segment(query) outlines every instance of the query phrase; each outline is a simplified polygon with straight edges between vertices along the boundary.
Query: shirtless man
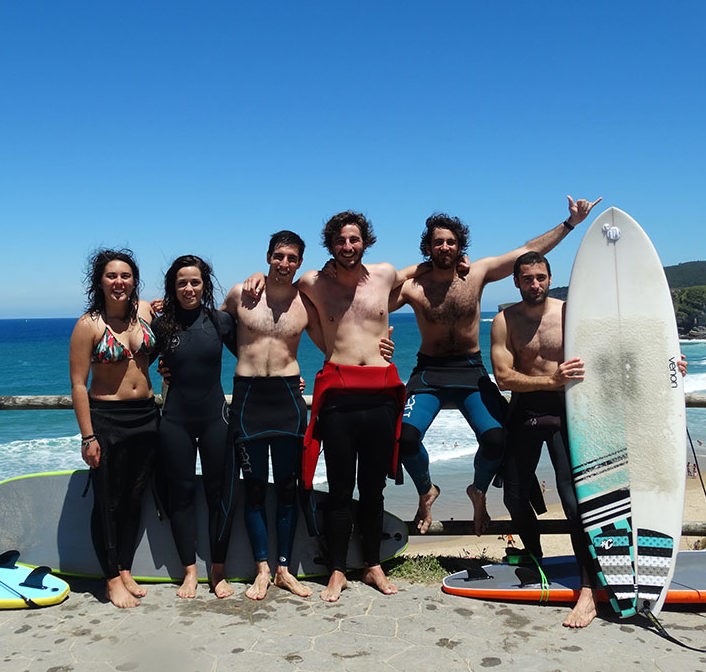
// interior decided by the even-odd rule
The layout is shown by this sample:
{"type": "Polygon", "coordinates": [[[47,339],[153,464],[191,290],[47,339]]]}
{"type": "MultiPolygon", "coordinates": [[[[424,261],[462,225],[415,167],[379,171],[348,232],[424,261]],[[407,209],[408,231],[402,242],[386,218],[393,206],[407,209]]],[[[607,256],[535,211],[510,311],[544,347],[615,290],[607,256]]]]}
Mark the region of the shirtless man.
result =
{"type": "Polygon", "coordinates": [[[431,483],[428,454],[422,443],[425,434],[444,402],[451,402],[460,410],[474,431],[479,445],[474,462],[474,480],[466,490],[474,508],[475,533],[479,535],[485,531],[490,520],[486,507],[486,492],[501,462],[504,448],[504,433],[500,416],[501,400],[484,367],[479,347],[480,301],[485,285],[509,276],[515,259],[525,251],[534,250],[544,253],[554,248],[574,227],[585,219],[595,205],[601,201],[574,200],[568,195],[569,216],[565,221],[519,248],[500,256],[483,258],[472,262],[468,274],[460,275],[456,265],[459,257],[464,254],[468,240],[468,228],[458,219],[441,214],[428,218],[419,249],[433,263],[431,272],[408,279],[390,296],[390,311],[409,303],[414,310],[422,340],[417,363],[408,383],[400,446],[401,460],[415,484],[419,495],[419,506],[415,519],[421,533],[426,533],[432,520],[431,506],[439,495],[439,488],[431,483]]]}
{"type": "MultiPolygon", "coordinates": [[[[245,521],[257,567],[257,577],[245,594],[252,600],[264,599],[270,584],[271,569],[268,563],[268,536],[266,524],[265,498],[268,476],[268,449],[271,454],[273,475],[277,496],[277,528],[278,562],[274,577],[274,584],[304,598],[312,593],[289,572],[288,566],[297,519],[297,484],[301,470],[302,444],[308,410],[300,392],[300,372],[296,353],[305,328],[316,346],[325,350],[317,311],[308,299],[300,293],[294,277],[303,260],[305,242],[295,233],[287,230],[272,234],[267,254],[268,275],[254,274],[243,283],[232,287],[222,307],[237,319],[238,361],[236,367],[230,421],[245,485],[245,521]]],[[[392,355],[391,343],[386,332],[376,343],[378,356],[389,361],[392,355]]]]}
{"type": "Polygon", "coordinates": [[[364,251],[376,242],[372,228],[364,216],[347,210],[332,217],[324,227],[323,242],[334,258],[335,274],[307,271],[299,282],[299,288],[313,303],[318,313],[324,342],[325,364],[316,377],[310,424],[307,430],[302,474],[305,487],[310,488],[319,451],[319,439],[323,441],[329,491],[325,530],[331,558],[331,576],[320,598],[335,603],[346,586],[346,559],[352,526],[352,496],[357,477],[359,495],[358,520],[366,565],[362,580],[387,595],[396,593],[397,589],[384,574],[379,558],[383,510],[383,492],[386,477],[396,463],[396,441],[404,398],[404,387],[394,366],[381,357],[378,342],[388,334],[388,298],[392,288],[402,280],[390,264],[362,264],[364,251]]]}
{"type": "Polygon", "coordinates": [[[564,386],[567,381],[583,380],[585,364],[577,357],[564,362],[563,341],[564,302],[547,296],[551,280],[550,264],[542,255],[535,252],[527,252],[517,258],[514,269],[514,281],[522,297],[522,301],[502,311],[494,318],[491,333],[491,361],[499,388],[512,391],[512,400],[506,424],[508,434],[503,468],[504,488],[504,501],[526,550],[541,562],[542,554],[537,518],[530,502],[530,485],[540,457],[542,445],[546,442],[556,475],[557,490],[570,527],[571,542],[580,570],[582,586],[578,601],[563,623],[565,627],[578,628],[587,627],[596,616],[595,587],[595,573],[580,521],[577,501],[572,479],[565,419],[564,386]]]}
{"type": "Polygon", "coordinates": [[[297,483],[300,472],[303,434],[306,426],[307,408],[300,391],[300,371],[296,356],[302,333],[306,328],[315,343],[319,344],[317,315],[292,282],[302,263],[305,243],[298,235],[290,231],[281,231],[272,235],[267,253],[268,273],[257,299],[243,291],[243,284],[234,285],[226,297],[223,308],[237,318],[237,343],[238,355],[230,417],[231,427],[245,484],[245,522],[257,567],[257,576],[245,594],[249,599],[262,600],[266,595],[272,576],[268,560],[268,539],[265,504],[268,476],[268,452],[271,451],[272,467],[277,497],[277,531],[278,563],[274,576],[274,584],[304,598],[311,595],[311,589],[300,583],[288,568],[297,518],[297,483]],[[276,416],[271,412],[274,406],[277,410],[276,416]]]}
{"type": "MultiPolygon", "coordinates": [[[[549,262],[537,252],[527,252],[516,259],[513,271],[514,281],[520,292],[522,301],[502,311],[494,318],[491,333],[491,358],[495,377],[500,388],[512,391],[512,398],[506,423],[507,439],[503,469],[504,489],[504,502],[527,551],[541,562],[542,554],[537,518],[530,502],[531,476],[535,474],[543,443],[547,445],[556,476],[557,491],[570,527],[571,542],[580,571],[582,587],[576,604],[563,623],[564,627],[581,628],[588,626],[596,616],[595,573],[578,512],[578,504],[571,474],[563,388],[567,382],[583,380],[585,372],[583,360],[576,358],[564,361],[563,327],[565,303],[547,296],[552,277],[549,262]]],[[[687,364],[683,356],[678,366],[682,376],[686,374],[687,364]]]]}

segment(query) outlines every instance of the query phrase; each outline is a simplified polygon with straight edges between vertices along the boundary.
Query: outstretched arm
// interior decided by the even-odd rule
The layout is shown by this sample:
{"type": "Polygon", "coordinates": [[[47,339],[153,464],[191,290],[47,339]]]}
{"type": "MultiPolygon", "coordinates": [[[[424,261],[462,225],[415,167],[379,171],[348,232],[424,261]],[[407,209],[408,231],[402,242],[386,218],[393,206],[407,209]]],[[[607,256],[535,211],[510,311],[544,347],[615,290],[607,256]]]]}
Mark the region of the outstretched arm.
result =
{"type": "Polygon", "coordinates": [[[568,201],[569,217],[561,223],[544,233],[532,239],[522,246],[497,257],[488,257],[479,260],[473,264],[484,273],[484,284],[502,279],[509,276],[512,272],[515,260],[521,255],[529,251],[535,251],[541,254],[546,254],[562,241],[573,229],[585,219],[591,211],[602,200],[602,196],[592,202],[585,199],[580,199],[575,202],[569,194],[568,201]]]}

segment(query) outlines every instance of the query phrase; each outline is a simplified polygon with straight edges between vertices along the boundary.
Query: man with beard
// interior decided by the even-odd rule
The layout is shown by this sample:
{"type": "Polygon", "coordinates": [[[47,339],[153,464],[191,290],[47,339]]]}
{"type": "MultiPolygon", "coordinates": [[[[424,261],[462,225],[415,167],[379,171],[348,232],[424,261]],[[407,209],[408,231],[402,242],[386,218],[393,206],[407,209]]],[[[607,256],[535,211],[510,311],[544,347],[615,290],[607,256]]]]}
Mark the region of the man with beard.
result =
{"type": "Polygon", "coordinates": [[[562,625],[575,628],[586,627],[595,617],[595,575],[579,517],[577,500],[571,475],[564,398],[564,384],[569,381],[581,381],[584,376],[584,363],[577,357],[564,362],[563,334],[564,301],[548,297],[551,275],[549,262],[537,252],[527,252],[516,259],[513,276],[523,300],[501,312],[493,319],[491,335],[491,357],[494,373],[500,389],[512,390],[512,398],[506,423],[507,435],[505,458],[503,466],[504,502],[527,551],[540,563],[542,552],[537,518],[530,502],[530,488],[541,453],[542,445],[546,442],[555,471],[557,489],[564,512],[569,522],[571,542],[580,571],[582,588],[577,603],[562,625]]]}
{"type": "Polygon", "coordinates": [[[452,403],[461,411],[476,435],[479,446],[474,462],[474,479],[466,491],[473,505],[475,532],[479,535],[486,531],[489,521],[486,505],[486,492],[502,461],[505,439],[502,424],[502,401],[483,364],[479,344],[481,294],[486,284],[509,276],[517,256],[532,249],[544,253],[554,248],[573,228],[587,217],[593,207],[601,201],[575,200],[568,196],[569,216],[565,221],[519,248],[500,256],[483,258],[470,263],[468,274],[460,275],[457,264],[468,243],[468,228],[457,218],[442,214],[433,215],[427,220],[420,246],[422,254],[431,260],[432,272],[408,279],[391,294],[389,307],[392,312],[407,303],[413,307],[422,339],[417,364],[408,382],[400,445],[401,461],[415,483],[419,497],[419,506],[415,518],[420,533],[426,533],[432,520],[431,506],[441,492],[432,484],[429,472],[429,456],[422,442],[425,434],[444,403],[452,403]]]}
{"type": "Polygon", "coordinates": [[[346,210],[332,217],[325,225],[322,236],[324,245],[334,257],[334,273],[309,271],[300,278],[299,289],[314,305],[318,313],[324,342],[325,362],[315,381],[310,423],[306,433],[302,475],[305,488],[311,488],[319,447],[319,440],[323,442],[329,492],[325,514],[325,532],[331,560],[331,575],[321,597],[324,601],[335,602],[346,587],[346,559],[353,521],[352,500],[356,479],[359,493],[358,518],[365,563],[363,581],[387,595],[396,593],[397,589],[384,574],[379,558],[383,512],[383,491],[387,474],[392,475],[397,461],[396,448],[404,396],[404,387],[394,366],[381,356],[378,342],[388,334],[388,300],[391,290],[403,279],[389,263],[362,264],[364,253],[376,240],[370,224],[362,214],[346,210]]]}

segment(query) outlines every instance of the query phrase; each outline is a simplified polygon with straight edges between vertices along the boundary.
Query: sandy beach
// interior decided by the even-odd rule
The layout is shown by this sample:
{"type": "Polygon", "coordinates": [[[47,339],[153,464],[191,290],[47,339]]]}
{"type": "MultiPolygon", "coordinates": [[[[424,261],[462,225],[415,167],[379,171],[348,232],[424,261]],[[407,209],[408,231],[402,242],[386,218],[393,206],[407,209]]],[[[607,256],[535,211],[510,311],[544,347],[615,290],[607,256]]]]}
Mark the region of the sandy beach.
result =
{"type": "MultiPolygon", "coordinates": [[[[317,597],[324,584],[307,580],[315,594],[309,599],[298,598],[272,586],[263,602],[253,602],[244,597],[245,585],[235,584],[235,596],[219,601],[201,584],[194,599],[178,599],[175,584],[150,585],[140,607],[119,611],[103,599],[102,581],[70,578],[71,595],[63,604],[38,610],[0,610],[0,659],[7,669],[30,672],[152,672],[166,668],[172,672],[224,672],[235,669],[274,672],[354,671],[427,672],[430,668],[448,670],[515,670],[553,672],[579,668],[586,672],[626,669],[660,671],[706,669],[706,656],[664,640],[643,617],[620,620],[604,605],[594,623],[584,631],[567,630],[561,624],[570,606],[498,603],[443,594],[438,583],[420,585],[398,580],[399,594],[386,597],[354,578],[338,603],[326,604],[317,597]]],[[[472,537],[412,537],[407,554],[474,555],[483,554],[499,557],[504,553],[504,542],[492,536],[472,537]]],[[[706,648],[706,608],[666,607],[659,618],[666,629],[691,647],[706,648]]],[[[706,519],[706,500],[696,479],[688,479],[685,520],[706,519]]],[[[544,535],[545,554],[570,553],[568,537],[544,535]]],[[[436,518],[443,518],[452,502],[439,501],[436,518]]],[[[552,501],[546,517],[560,517],[560,506],[552,501]]],[[[693,545],[693,539],[683,539],[683,546],[693,545]]]]}

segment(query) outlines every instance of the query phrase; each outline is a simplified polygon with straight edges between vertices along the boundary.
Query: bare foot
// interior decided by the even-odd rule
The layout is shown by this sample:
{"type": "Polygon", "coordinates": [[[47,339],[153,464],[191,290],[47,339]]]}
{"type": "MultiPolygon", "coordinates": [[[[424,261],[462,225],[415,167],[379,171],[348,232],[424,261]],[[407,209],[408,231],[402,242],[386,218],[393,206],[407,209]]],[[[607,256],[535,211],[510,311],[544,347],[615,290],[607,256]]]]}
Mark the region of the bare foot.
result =
{"type": "Polygon", "coordinates": [[[105,596],[112,604],[118,608],[130,608],[140,606],[140,601],[126,588],[121,576],[106,580],[106,587],[105,596]]]}
{"type": "Polygon", "coordinates": [[[431,507],[434,502],[440,495],[440,488],[432,483],[430,490],[425,494],[419,496],[419,505],[414,520],[417,528],[422,535],[427,532],[432,521],[431,507]]]}
{"type": "Polygon", "coordinates": [[[271,580],[269,569],[265,572],[258,572],[252,584],[245,592],[246,597],[252,600],[262,600],[266,596],[271,580]]]}
{"type": "Polygon", "coordinates": [[[474,508],[474,524],[476,536],[480,536],[486,532],[491,519],[487,511],[486,504],[486,495],[472,484],[467,487],[466,492],[472,503],[474,508]]]}
{"type": "Polygon", "coordinates": [[[328,602],[336,602],[338,601],[343,590],[345,590],[348,586],[345,574],[339,570],[334,570],[331,575],[327,586],[320,594],[321,600],[328,602]]]}
{"type": "Polygon", "coordinates": [[[563,623],[563,627],[574,628],[582,628],[586,627],[593,621],[597,614],[595,596],[593,590],[589,587],[582,587],[578,601],[563,623]]]}
{"type": "Polygon", "coordinates": [[[185,567],[184,579],[176,594],[181,598],[194,598],[196,594],[196,590],[198,585],[198,580],[196,566],[195,564],[185,567]]]}
{"type": "Polygon", "coordinates": [[[308,587],[299,582],[297,578],[290,573],[287,567],[283,566],[278,566],[274,579],[274,584],[279,587],[289,591],[295,595],[303,597],[308,597],[312,594],[312,590],[308,587]]]}
{"type": "Polygon", "coordinates": [[[234,594],[234,589],[225,577],[224,567],[224,563],[212,563],[211,567],[210,578],[211,589],[217,598],[221,599],[226,598],[234,594]]]}
{"type": "Polygon", "coordinates": [[[122,570],[120,573],[120,577],[126,589],[135,597],[139,598],[143,597],[147,594],[147,590],[142,586],[138,585],[133,578],[129,570],[122,570]]]}
{"type": "Polygon", "coordinates": [[[382,593],[386,595],[396,594],[398,591],[397,587],[389,581],[380,565],[374,565],[366,569],[362,578],[363,582],[376,588],[382,593]]]}

